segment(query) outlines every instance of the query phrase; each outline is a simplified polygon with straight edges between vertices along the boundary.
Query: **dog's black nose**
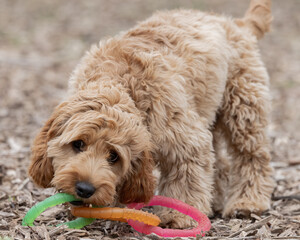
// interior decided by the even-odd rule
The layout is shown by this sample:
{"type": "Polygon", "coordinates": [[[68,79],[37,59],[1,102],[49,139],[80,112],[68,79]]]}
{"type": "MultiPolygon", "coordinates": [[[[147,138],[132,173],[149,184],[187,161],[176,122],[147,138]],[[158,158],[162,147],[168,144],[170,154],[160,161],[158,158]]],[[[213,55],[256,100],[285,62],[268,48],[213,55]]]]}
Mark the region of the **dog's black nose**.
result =
{"type": "Polygon", "coordinates": [[[75,186],[75,189],[78,196],[84,198],[88,198],[92,196],[94,194],[95,190],[94,186],[91,184],[87,182],[77,182],[75,186]]]}

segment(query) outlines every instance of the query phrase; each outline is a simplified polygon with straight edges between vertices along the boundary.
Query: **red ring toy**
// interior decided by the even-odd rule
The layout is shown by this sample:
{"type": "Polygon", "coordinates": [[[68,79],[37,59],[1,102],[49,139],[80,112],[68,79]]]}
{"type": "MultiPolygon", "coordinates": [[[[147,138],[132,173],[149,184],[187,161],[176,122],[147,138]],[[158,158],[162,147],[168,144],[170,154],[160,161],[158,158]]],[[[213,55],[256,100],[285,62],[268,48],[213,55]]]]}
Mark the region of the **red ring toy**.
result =
{"type": "Polygon", "coordinates": [[[132,220],[128,220],[128,224],[130,224],[135,230],[145,234],[149,234],[154,233],[162,237],[195,237],[199,234],[204,236],[206,231],[209,231],[211,227],[211,223],[207,216],[194,207],[191,206],[176,199],[169,198],[162,196],[154,196],[148,204],[138,203],[127,204],[129,205],[127,207],[131,208],[140,209],[146,206],[152,206],[157,205],[165,207],[172,208],[184,214],[189,216],[198,222],[198,226],[192,229],[183,230],[177,229],[164,229],[160,227],[152,226],[136,221],[132,220]]]}

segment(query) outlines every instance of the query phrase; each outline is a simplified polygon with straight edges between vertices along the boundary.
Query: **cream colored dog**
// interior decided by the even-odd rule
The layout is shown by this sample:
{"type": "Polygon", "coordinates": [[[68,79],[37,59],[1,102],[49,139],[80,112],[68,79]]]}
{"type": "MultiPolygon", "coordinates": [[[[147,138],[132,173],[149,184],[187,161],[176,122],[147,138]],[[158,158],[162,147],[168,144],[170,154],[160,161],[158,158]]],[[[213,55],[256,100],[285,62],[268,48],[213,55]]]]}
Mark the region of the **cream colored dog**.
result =
{"type": "MultiPolygon", "coordinates": [[[[126,32],[92,47],[74,71],[69,83],[69,96],[66,101],[59,105],[35,139],[29,173],[37,184],[44,187],[54,186],[61,191],[73,194],[84,202],[99,205],[110,205],[118,201],[122,203],[150,201],[155,189],[155,179],[152,173],[156,163],[161,173],[158,182],[159,194],[179,199],[198,208],[206,214],[211,214],[213,206],[225,216],[246,215],[252,212],[260,212],[269,208],[273,184],[271,176],[269,145],[266,134],[270,101],[268,86],[269,80],[267,72],[260,58],[257,41],[269,28],[271,17],[269,0],[252,0],[244,19],[232,19],[227,17],[195,11],[183,10],[160,12],[126,32]],[[229,159],[221,154],[224,144],[228,146],[229,159]]],[[[158,212],[164,223],[177,227],[185,227],[191,224],[191,220],[175,211],[160,208],[158,212]]]]}

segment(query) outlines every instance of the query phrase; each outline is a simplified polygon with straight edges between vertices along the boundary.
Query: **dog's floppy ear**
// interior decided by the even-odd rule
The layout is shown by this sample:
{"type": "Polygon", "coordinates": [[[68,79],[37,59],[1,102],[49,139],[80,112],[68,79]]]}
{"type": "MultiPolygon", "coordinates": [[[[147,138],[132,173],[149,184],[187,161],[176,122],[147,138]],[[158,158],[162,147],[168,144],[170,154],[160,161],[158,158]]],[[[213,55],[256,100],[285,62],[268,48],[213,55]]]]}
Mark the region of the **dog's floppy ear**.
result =
{"type": "Polygon", "coordinates": [[[132,167],[133,169],[127,177],[120,190],[119,195],[119,201],[124,204],[136,202],[144,202],[146,203],[150,201],[154,193],[155,185],[155,178],[153,175],[154,163],[150,153],[148,151],[144,151],[142,157],[138,159],[132,167]]]}
{"type": "Polygon", "coordinates": [[[52,164],[52,159],[47,157],[47,154],[48,142],[51,137],[50,129],[51,129],[55,116],[52,116],[45,124],[40,131],[36,137],[33,143],[32,149],[31,162],[28,173],[32,178],[36,184],[42,187],[47,188],[45,187],[50,187],[50,183],[53,177],[54,173],[53,167],[52,164]]]}

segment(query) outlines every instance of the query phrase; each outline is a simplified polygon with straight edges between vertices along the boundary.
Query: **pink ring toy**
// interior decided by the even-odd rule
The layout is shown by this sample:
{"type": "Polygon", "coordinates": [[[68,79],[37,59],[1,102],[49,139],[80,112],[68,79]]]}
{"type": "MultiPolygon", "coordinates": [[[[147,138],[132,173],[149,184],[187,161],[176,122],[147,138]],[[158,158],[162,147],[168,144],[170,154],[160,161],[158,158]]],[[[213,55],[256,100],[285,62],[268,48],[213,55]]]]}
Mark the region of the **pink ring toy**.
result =
{"type": "Polygon", "coordinates": [[[187,204],[175,199],[169,198],[162,196],[154,196],[148,204],[141,203],[137,203],[127,204],[129,208],[141,209],[142,207],[149,206],[157,205],[165,207],[172,208],[184,214],[189,216],[198,222],[198,226],[192,229],[185,230],[175,229],[164,229],[160,227],[151,226],[137,221],[132,220],[128,220],[128,224],[130,224],[135,230],[147,235],[148,234],[154,233],[162,237],[195,237],[199,234],[204,236],[206,231],[209,231],[211,227],[211,223],[207,216],[199,211],[199,210],[187,204]]]}

